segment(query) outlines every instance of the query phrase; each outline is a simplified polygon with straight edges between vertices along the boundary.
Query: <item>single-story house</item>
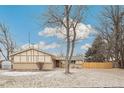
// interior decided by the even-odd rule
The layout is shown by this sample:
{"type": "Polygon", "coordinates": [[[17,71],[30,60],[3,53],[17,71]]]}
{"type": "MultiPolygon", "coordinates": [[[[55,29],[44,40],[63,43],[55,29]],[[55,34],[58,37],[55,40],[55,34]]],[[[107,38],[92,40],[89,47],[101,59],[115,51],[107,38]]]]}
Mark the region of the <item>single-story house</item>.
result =
{"type": "Polygon", "coordinates": [[[12,69],[13,69],[28,70],[26,69],[30,70],[28,69],[33,70],[50,70],[54,68],[54,61],[53,59],[54,55],[52,55],[46,52],[36,49],[32,48],[29,48],[24,50],[18,51],[10,55],[11,60],[12,64],[12,69]]]}
{"type": "MultiPolygon", "coordinates": [[[[10,57],[12,64],[12,69],[17,70],[17,69],[20,70],[53,70],[51,69],[58,67],[56,68],[60,67],[61,68],[65,66],[65,57],[58,57],[49,53],[43,51],[38,49],[33,48],[29,48],[27,49],[18,51],[10,55],[10,57]]],[[[70,63],[72,63],[71,67],[81,66],[80,64],[82,61],[83,60],[82,57],[72,57],[72,62],[70,63]]]]}

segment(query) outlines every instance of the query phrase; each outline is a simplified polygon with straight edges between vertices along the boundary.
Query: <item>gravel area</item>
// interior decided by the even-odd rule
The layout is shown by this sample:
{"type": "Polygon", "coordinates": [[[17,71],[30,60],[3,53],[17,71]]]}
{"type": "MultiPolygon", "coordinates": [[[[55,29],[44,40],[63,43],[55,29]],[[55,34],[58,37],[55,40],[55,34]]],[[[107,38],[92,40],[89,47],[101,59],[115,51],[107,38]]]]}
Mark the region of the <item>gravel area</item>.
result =
{"type": "Polygon", "coordinates": [[[52,88],[56,87],[58,88],[65,87],[74,88],[93,87],[97,88],[95,87],[124,87],[124,69],[71,69],[71,74],[67,75],[68,74],[64,74],[64,69],[56,69],[52,71],[28,71],[24,72],[14,71],[0,70],[0,87],[10,87],[8,88],[15,87],[22,88],[22,87],[26,88],[30,87],[31,88],[48,87],[52,87],[52,88]]]}

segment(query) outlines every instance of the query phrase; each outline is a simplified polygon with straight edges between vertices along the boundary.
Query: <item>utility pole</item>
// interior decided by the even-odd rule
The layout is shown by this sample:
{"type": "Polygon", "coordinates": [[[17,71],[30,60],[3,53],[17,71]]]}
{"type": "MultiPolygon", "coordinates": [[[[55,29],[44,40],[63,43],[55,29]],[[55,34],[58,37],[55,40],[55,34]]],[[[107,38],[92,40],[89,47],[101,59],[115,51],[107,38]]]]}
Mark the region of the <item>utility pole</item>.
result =
{"type": "Polygon", "coordinates": [[[28,34],[28,39],[29,47],[30,49],[30,31],[28,34]]]}

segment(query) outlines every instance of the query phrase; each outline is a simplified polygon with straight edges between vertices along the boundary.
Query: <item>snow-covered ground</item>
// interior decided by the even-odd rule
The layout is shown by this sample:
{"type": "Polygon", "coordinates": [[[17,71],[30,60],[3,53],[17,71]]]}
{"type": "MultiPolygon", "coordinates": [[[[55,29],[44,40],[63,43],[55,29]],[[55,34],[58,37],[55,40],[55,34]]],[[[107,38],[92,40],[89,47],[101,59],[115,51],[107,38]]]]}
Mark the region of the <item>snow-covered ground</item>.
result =
{"type": "Polygon", "coordinates": [[[68,75],[64,74],[64,69],[55,69],[57,70],[49,71],[35,71],[31,72],[31,71],[24,72],[14,71],[0,70],[0,87],[124,87],[124,70],[122,69],[71,69],[71,71],[72,73],[68,75]]]}

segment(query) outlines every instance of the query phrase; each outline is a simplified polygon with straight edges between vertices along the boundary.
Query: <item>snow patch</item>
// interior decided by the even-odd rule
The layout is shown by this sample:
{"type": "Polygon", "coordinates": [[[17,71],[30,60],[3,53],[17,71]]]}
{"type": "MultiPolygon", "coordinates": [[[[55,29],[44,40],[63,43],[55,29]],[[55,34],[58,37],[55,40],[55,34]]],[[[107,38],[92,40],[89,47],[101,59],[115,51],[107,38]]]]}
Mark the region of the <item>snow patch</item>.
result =
{"type": "Polygon", "coordinates": [[[62,78],[65,78],[67,76],[63,73],[65,72],[54,71],[56,72],[49,73],[46,75],[43,76],[46,78],[60,78],[58,79],[62,78]]]}
{"type": "Polygon", "coordinates": [[[39,73],[40,72],[4,72],[0,73],[0,75],[7,76],[24,76],[35,75],[39,73]]]}

